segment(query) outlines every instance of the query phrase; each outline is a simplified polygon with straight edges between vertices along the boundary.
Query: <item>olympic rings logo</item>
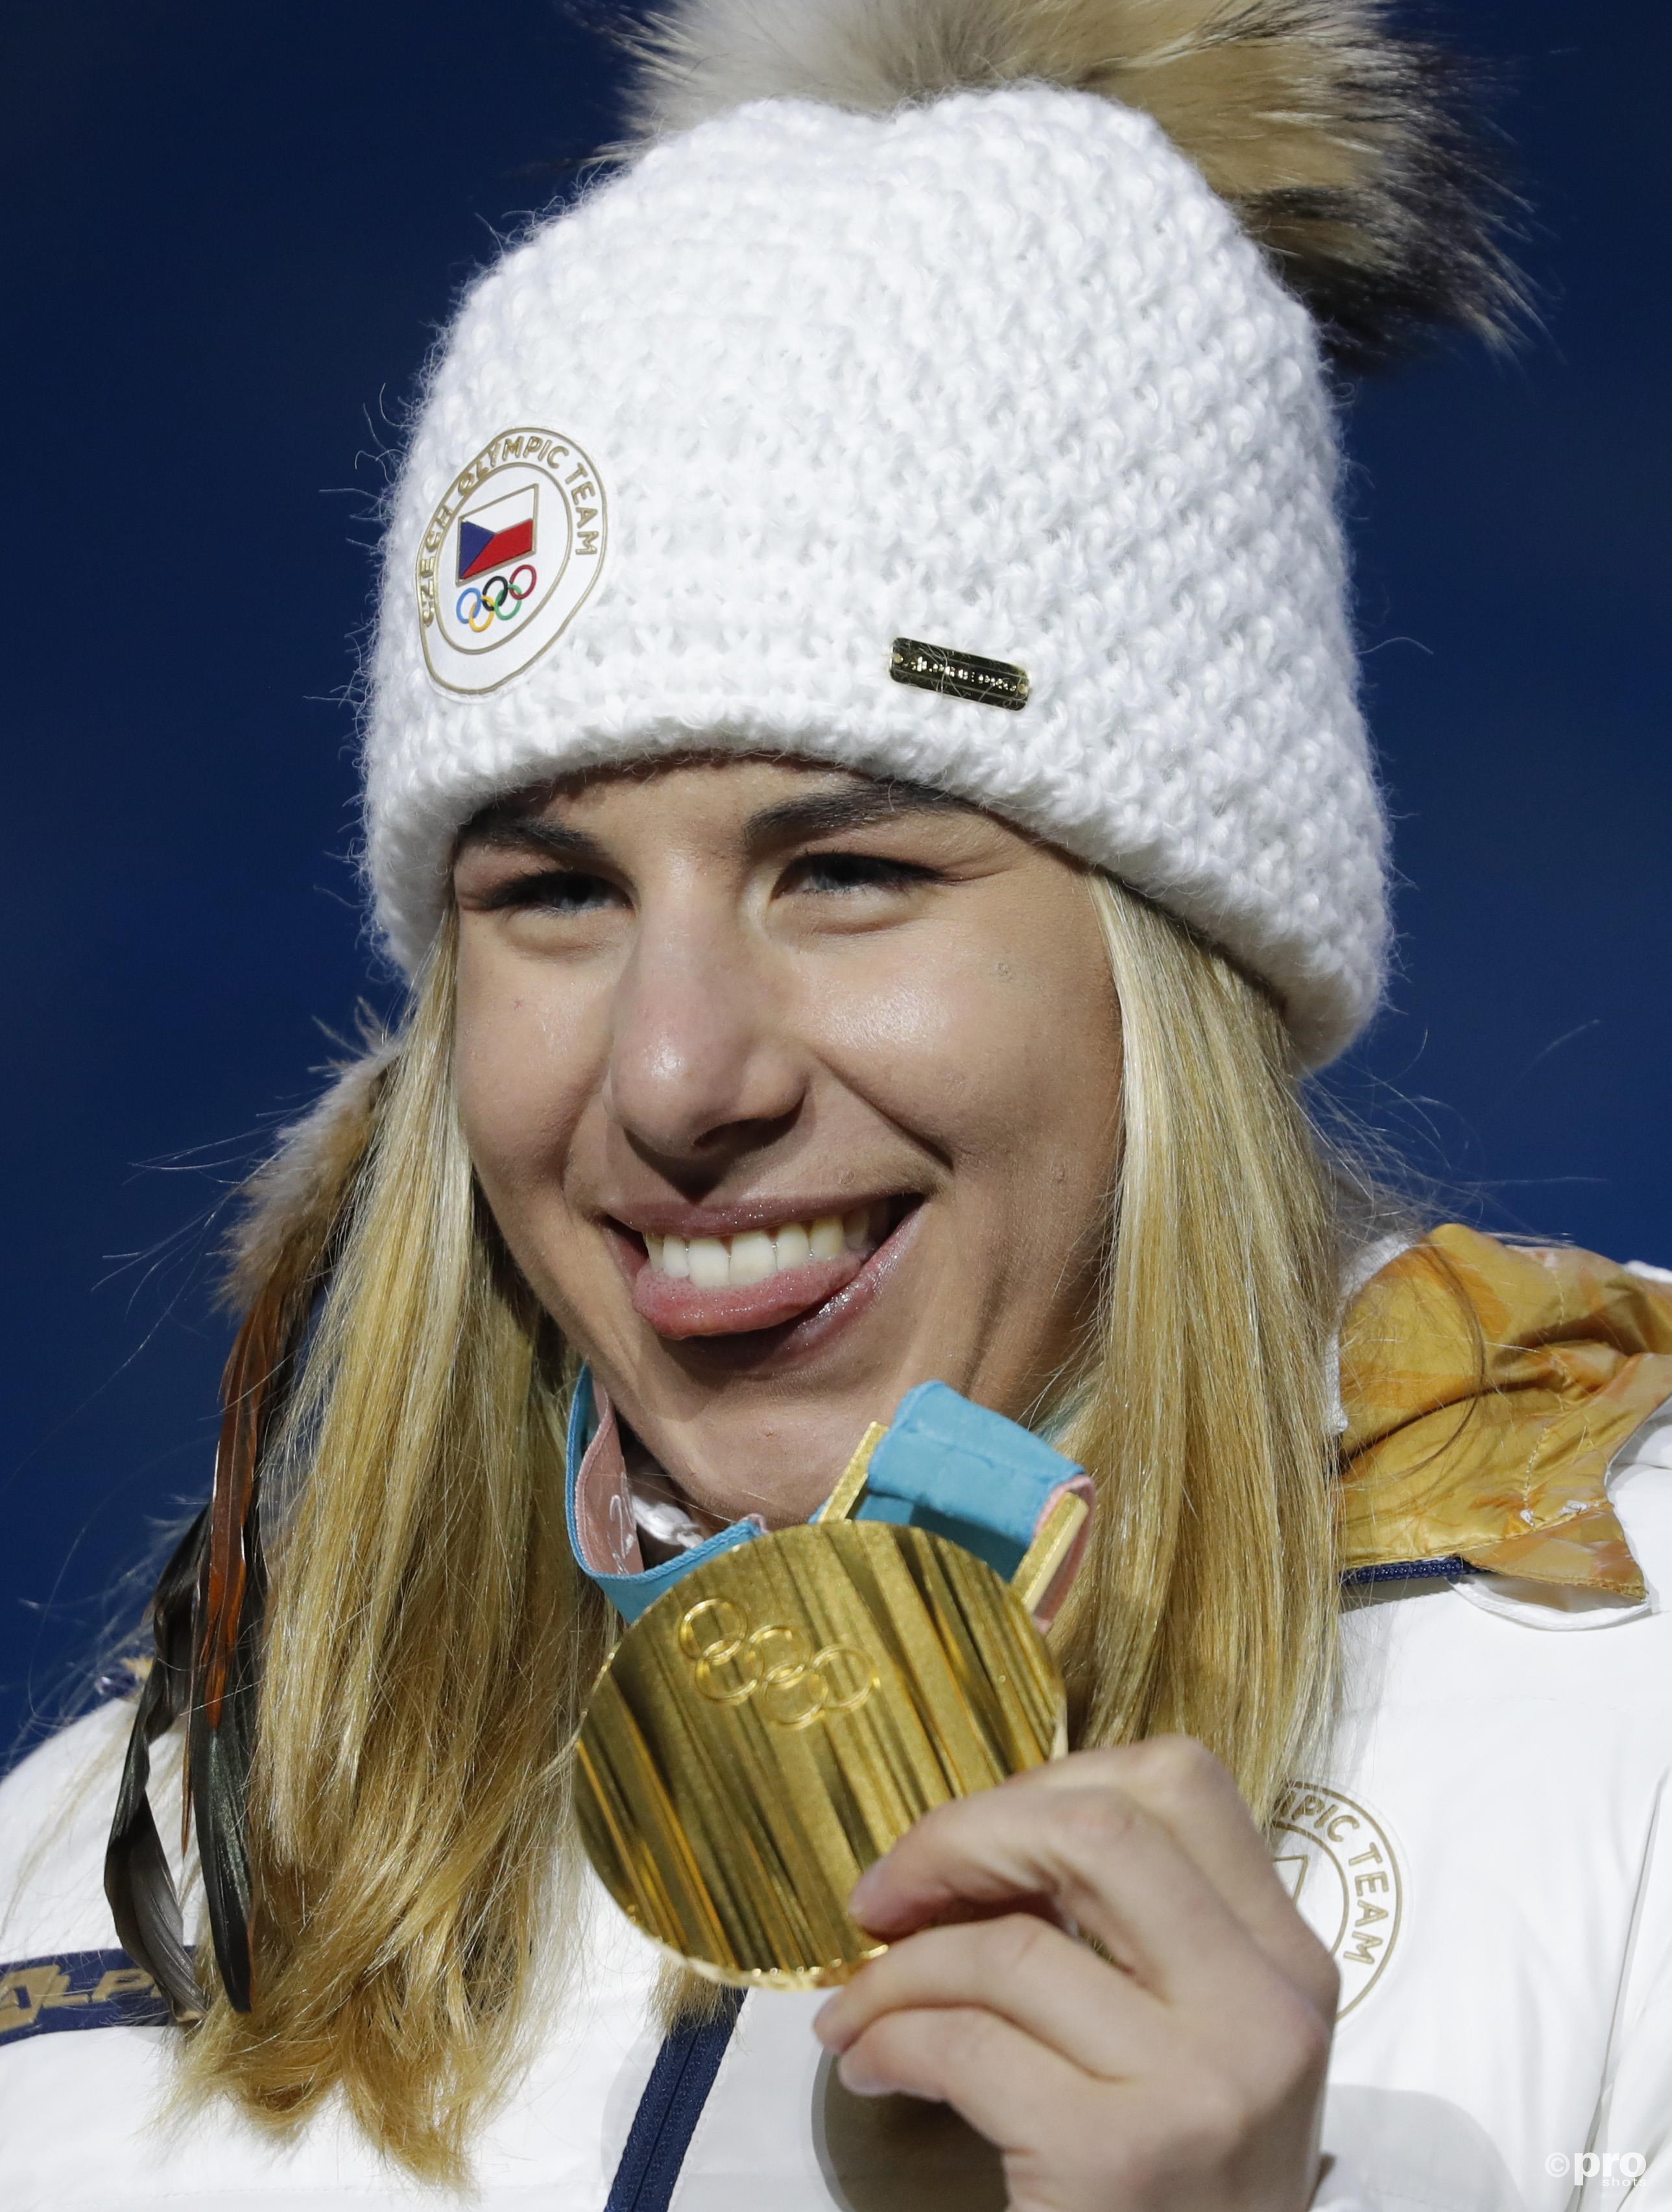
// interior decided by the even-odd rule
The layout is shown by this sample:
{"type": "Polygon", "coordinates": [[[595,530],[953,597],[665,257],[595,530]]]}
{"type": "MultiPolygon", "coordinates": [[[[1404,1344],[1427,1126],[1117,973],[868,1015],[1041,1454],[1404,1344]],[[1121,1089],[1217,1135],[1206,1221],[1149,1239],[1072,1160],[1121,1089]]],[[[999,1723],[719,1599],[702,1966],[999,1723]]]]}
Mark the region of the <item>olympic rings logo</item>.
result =
{"type": "Polygon", "coordinates": [[[507,575],[496,574],[479,587],[471,585],[459,594],[455,609],[456,618],[478,635],[490,629],[496,621],[508,622],[514,620],[538,580],[533,565],[524,562],[507,575]]]}
{"type": "Polygon", "coordinates": [[[879,1676],[866,1655],[848,1645],[830,1644],[815,1650],[800,1628],[776,1623],[751,1631],[743,1609],[727,1599],[705,1599],[685,1612],[677,1633],[681,1650],[693,1666],[697,1692],[713,1703],[738,1708],[754,1698],[764,1719],[775,1725],[799,1731],[822,1717],[857,1711],[879,1686],[879,1676]]]}

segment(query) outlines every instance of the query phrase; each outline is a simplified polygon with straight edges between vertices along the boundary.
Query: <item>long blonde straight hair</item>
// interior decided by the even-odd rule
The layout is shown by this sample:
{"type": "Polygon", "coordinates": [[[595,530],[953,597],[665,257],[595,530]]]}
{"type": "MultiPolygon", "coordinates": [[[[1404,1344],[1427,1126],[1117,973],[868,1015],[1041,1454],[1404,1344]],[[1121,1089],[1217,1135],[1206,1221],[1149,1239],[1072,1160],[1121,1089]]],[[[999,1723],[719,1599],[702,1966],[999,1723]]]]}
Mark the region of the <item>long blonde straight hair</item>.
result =
{"type": "MultiPolygon", "coordinates": [[[[571,1560],[564,1526],[562,1415],[573,1363],[507,1261],[475,1188],[452,1082],[454,936],[448,926],[419,984],[360,1158],[346,1167],[335,1202],[348,1213],[338,1261],[267,1483],[274,1570],[249,1816],[255,1908],[253,2009],[240,2015],[217,1992],[188,2052],[188,2085],[230,2092],[252,2116],[285,2124],[338,2092],[375,2144],[420,2176],[459,2180],[474,2126],[512,2080],[538,1993],[559,1987],[579,1879],[569,1754],[587,1690],[608,1646],[608,1608],[571,1560]]],[[[1313,1740],[1330,1700],[1335,1610],[1327,1352],[1336,1320],[1339,1259],[1332,1174],[1308,1121],[1281,1018],[1262,989],[1165,914],[1100,876],[1087,875],[1113,970],[1123,1034],[1123,1146],[1101,1300],[1087,1339],[1064,1350],[1057,1440],[1097,1478],[1102,1499],[1090,1558],[1055,1634],[1081,1746],[1182,1729],[1223,1758],[1261,1820],[1313,1740]]]]}

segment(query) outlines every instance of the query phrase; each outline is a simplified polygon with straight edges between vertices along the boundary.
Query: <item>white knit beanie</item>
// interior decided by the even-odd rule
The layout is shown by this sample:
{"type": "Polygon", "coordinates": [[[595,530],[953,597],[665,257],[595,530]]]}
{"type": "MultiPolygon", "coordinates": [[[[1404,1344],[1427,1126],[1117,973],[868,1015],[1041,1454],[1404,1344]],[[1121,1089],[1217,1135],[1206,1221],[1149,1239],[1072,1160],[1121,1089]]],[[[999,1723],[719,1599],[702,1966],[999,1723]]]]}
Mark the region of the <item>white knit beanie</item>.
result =
{"type": "MultiPolygon", "coordinates": [[[[1341,195],[1243,192],[1237,211],[1210,185],[1213,139],[1189,159],[1153,118],[1121,98],[1137,0],[692,0],[661,33],[642,97],[659,131],[647,151],[512,249],[471,290],[437,360],[393,497],[367,715],[367,842],[379,917],[397,959],[415,966],[443,912],[453,841],[484,803],[562,774],[675,751],[770,753],[944,787],[1110,871],[1205,933],[1276,992],[1302,1059],[1316,1065],[1350,1042],[1377,1002],[1386,939],[1383,825],[1358,706],[1335,495],[1337,449],[1316,323],[1262,250],[1287,252],[1342,345],[1377,338],[1401,313],[1479,317],[1493,277],[1477,226],[1424,298],[1392,231],[1435,181],[1409,158],[1435,117],[1399,109],[1403,137],[1366,155],[1344,254],[1341,195]],[[1064,19],[1097,31],[1104,63],[1058,66],[1064,19]]],[[[1384,100],[1414,51],[1378,39],[1369,4],[1270,0],[1267,9],[1371,40],[1384,100]]],[[[1201,1],[1203,50],[1238,42],[1256,9],[1201,1]]],[[[1340,137],[1344,93],[1332,78],[1320,109],[1340,137]]],[[[1302,58],[1340,60],[1320,32],[1302,58]]]]}

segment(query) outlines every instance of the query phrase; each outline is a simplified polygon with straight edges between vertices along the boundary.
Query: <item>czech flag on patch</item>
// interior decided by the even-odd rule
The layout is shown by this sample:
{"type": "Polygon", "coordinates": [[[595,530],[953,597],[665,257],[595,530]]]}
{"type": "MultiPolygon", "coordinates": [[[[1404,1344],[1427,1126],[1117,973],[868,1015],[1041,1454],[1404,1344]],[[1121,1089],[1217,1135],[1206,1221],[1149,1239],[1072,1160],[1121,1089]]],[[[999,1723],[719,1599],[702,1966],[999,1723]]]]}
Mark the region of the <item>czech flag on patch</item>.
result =
{"type": "Polygon", "coordinates": [[[532,554],[535,548],[537,485],[531,485],[488,502],[459,520],[457,580],[462,582],[532,554]]]}

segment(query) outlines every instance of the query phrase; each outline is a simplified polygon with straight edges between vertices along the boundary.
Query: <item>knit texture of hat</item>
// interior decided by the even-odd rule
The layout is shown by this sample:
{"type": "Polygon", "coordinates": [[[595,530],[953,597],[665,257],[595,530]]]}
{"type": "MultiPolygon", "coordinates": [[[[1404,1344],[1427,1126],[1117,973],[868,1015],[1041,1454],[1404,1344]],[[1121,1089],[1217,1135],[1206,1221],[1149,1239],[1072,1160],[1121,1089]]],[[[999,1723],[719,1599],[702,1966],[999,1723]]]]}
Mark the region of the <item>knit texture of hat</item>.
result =
{"type": "Polygon", "coordinates": [[[485,802],[565,773],[690,750],[772,754],[944,787],[1116,874],[1222,946],[1278,994],[1301,1057],[1321,1063],[1352,1039],[1377,1000],[1386,940],[1383,826],[1359,710],[1335,496],[1336,441],[1314,324],[1201,173],[1147,115],[1085,92],[1022,82],[867,114],[794,98],[754,101],[675,134],[514,247],[471,291],[437,362],[392,501],[367,720],[368,844],[379,916],[397,959],[415,965],[442,914],[453,841],[485,802]],[[890,654],[899,637],[1024,671],[1021,708],[896,681],[890,654]]]}

